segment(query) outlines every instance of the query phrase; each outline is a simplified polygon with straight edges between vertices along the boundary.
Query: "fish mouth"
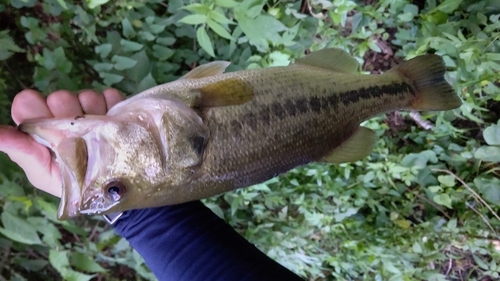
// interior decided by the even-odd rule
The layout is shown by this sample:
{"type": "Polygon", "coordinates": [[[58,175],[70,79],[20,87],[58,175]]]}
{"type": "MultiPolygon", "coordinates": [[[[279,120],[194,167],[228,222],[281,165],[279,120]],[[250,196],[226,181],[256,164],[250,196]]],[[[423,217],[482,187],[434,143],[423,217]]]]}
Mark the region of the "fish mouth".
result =
{"type": "Polygon", "coordinates": [[[81,214],[80,208],[82,195],[89,157],[86,141],[81,137],[89,132],[97,125],[104,121],[104,116],[84,116],[86,117],[66,118],[34,119],[26,121],[19,125],[18,129],[30,135],[39,143],[47,147],[54,152],[61,175],[62,189],[61,201],[58,210],[58,219],[63,220],[69,219],[77,216],[81,214]]]}
{"type": "Polygon", "coordinates": [[[94,189],[88,189],[83,192],[82,198],[86,198],[81,203],[79,207],[79,214],[92,215],[96,214],[100,215],[110,213],[110,210],[120,202],[110,202],[109,199],[105,198],[100,190],[94,189]]]}

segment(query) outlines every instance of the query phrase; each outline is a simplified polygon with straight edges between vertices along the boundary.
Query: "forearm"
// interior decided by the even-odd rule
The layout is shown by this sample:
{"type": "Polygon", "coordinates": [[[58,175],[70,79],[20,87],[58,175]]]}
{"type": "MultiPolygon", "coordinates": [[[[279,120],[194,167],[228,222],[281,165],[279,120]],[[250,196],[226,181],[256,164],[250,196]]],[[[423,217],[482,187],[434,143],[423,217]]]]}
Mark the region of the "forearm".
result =
{"type": "Polygon", "coordinates": [[[291,280],[303,280],[268,257],[247,241],[200,202],[197,201],[179,205],[148,209],[128,211],[118,221],[115,225],[117,233],[127,239],[145,260],[147,264],[159,280],[188,280],[192,281],[201,280],[291,280]]]}

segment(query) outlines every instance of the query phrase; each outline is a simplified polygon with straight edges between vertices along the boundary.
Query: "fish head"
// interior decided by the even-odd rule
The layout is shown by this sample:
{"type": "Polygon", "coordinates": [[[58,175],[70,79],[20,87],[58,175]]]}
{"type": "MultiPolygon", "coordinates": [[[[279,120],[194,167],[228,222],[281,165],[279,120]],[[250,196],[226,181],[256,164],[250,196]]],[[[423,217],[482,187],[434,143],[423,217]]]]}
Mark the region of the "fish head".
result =
{"type": "Polygon", "coordinates": [[[164,144],[159,141],[155,129],[150,127],[145,123],[123,120],[114,116],[86,116],[82,118],[74,118],[31,120],[20,125],[20,130],[28,133],[40,143],[51,149],[55,153],[57,163],[60,169],[62,182],[62,195],[58,213],[59,219],[67,219],[82,214],[101,214],[126,210],[134,208],[138,203],[150,196],[164,178],[165,172],[165,161],[163,150],[164,144]]]}

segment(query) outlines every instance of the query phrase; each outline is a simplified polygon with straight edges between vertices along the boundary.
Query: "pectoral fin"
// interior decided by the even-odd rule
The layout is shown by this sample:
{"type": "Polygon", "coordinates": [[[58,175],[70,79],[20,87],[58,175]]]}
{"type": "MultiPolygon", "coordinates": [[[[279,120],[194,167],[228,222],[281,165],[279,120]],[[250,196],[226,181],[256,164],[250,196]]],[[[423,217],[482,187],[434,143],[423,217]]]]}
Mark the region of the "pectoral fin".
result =
{"type": "Polygon", "coordinates": [[[254,96],[253,88],[243,81],[236,78],[231,78],[209,84],[201,88],[194,90],[198,96],[194,103],[194,107],[214,107],[236,105],[245,103],[251,100],[254,96]]]}
{"type": "Polygon", "coordinates": [[[372,151],[375,144],[375,132],[370,129],[360,126],[353,136],[332,151],[329,155],[325,156],[322,160],[325,162],[335,163],[339,163],[352,162],[360,160],[370,155],[372,151]]]}
{"type": "Polygon", "coordinates": [[[203,65],[201,65],[193,69],[179,79],[194,79],[206,77],[213,76],[220,74],[222,74],[225,70],[230,64],[230,62],[226,61],[214,61],[203,65]]]}

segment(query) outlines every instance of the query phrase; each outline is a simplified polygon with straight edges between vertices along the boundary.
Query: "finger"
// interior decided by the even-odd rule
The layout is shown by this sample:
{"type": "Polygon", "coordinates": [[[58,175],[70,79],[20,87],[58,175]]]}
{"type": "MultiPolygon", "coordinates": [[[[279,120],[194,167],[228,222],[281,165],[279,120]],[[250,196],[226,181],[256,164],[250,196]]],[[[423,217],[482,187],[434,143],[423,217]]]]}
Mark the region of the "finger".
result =
{"type": "Polygon", "coordinates": [[[61,186],[59,170],[57,166],[52,160],[49,150],[45,147],[37,143],[34,139],[12,127],[6,126],[0,126],[0,151],[4,152],[9,156],[11,160],[18,164],[26,173],[28,180],[38,188],[44,191],[59,197],[61,196],[61,186]]]}
{"type": "Polygon", "coordinates": [[[105,99],[103,95],[99,94],[94,91],[90,90],[84,90],[79,92],[78,97],[80,104],[84,114],[105,115],[107,111],[105,99]]]}
{"type": "Polygon", "coordinates": [[[116,104],[124,100],[125,99],[124,95],[117,90],[110,88],[112,89],[107,89],[103,91],[103,95],[105,99],[106,103],[107,110],[108,110],[114,106],[116,104]]]}
{"type": "Polygon", "coordinates": [[[38,92],[30,89],[26,89],[17,94],[14,98],[12,105],[11,113],[13,119],[16,124],[20,124],[23,120],[39,118],[49,118],[53,117],[53,116],[47,105],[44,97],[38,92]]]}
{"type": "Polygon", "coordinates": [[[83,115],[83,112],[81,107],[80,102],[77,96],[65,90],[60,90],[54,92],[47,97],[47,105],[50,110],[55,117],[73,117],[83,115]]]}

